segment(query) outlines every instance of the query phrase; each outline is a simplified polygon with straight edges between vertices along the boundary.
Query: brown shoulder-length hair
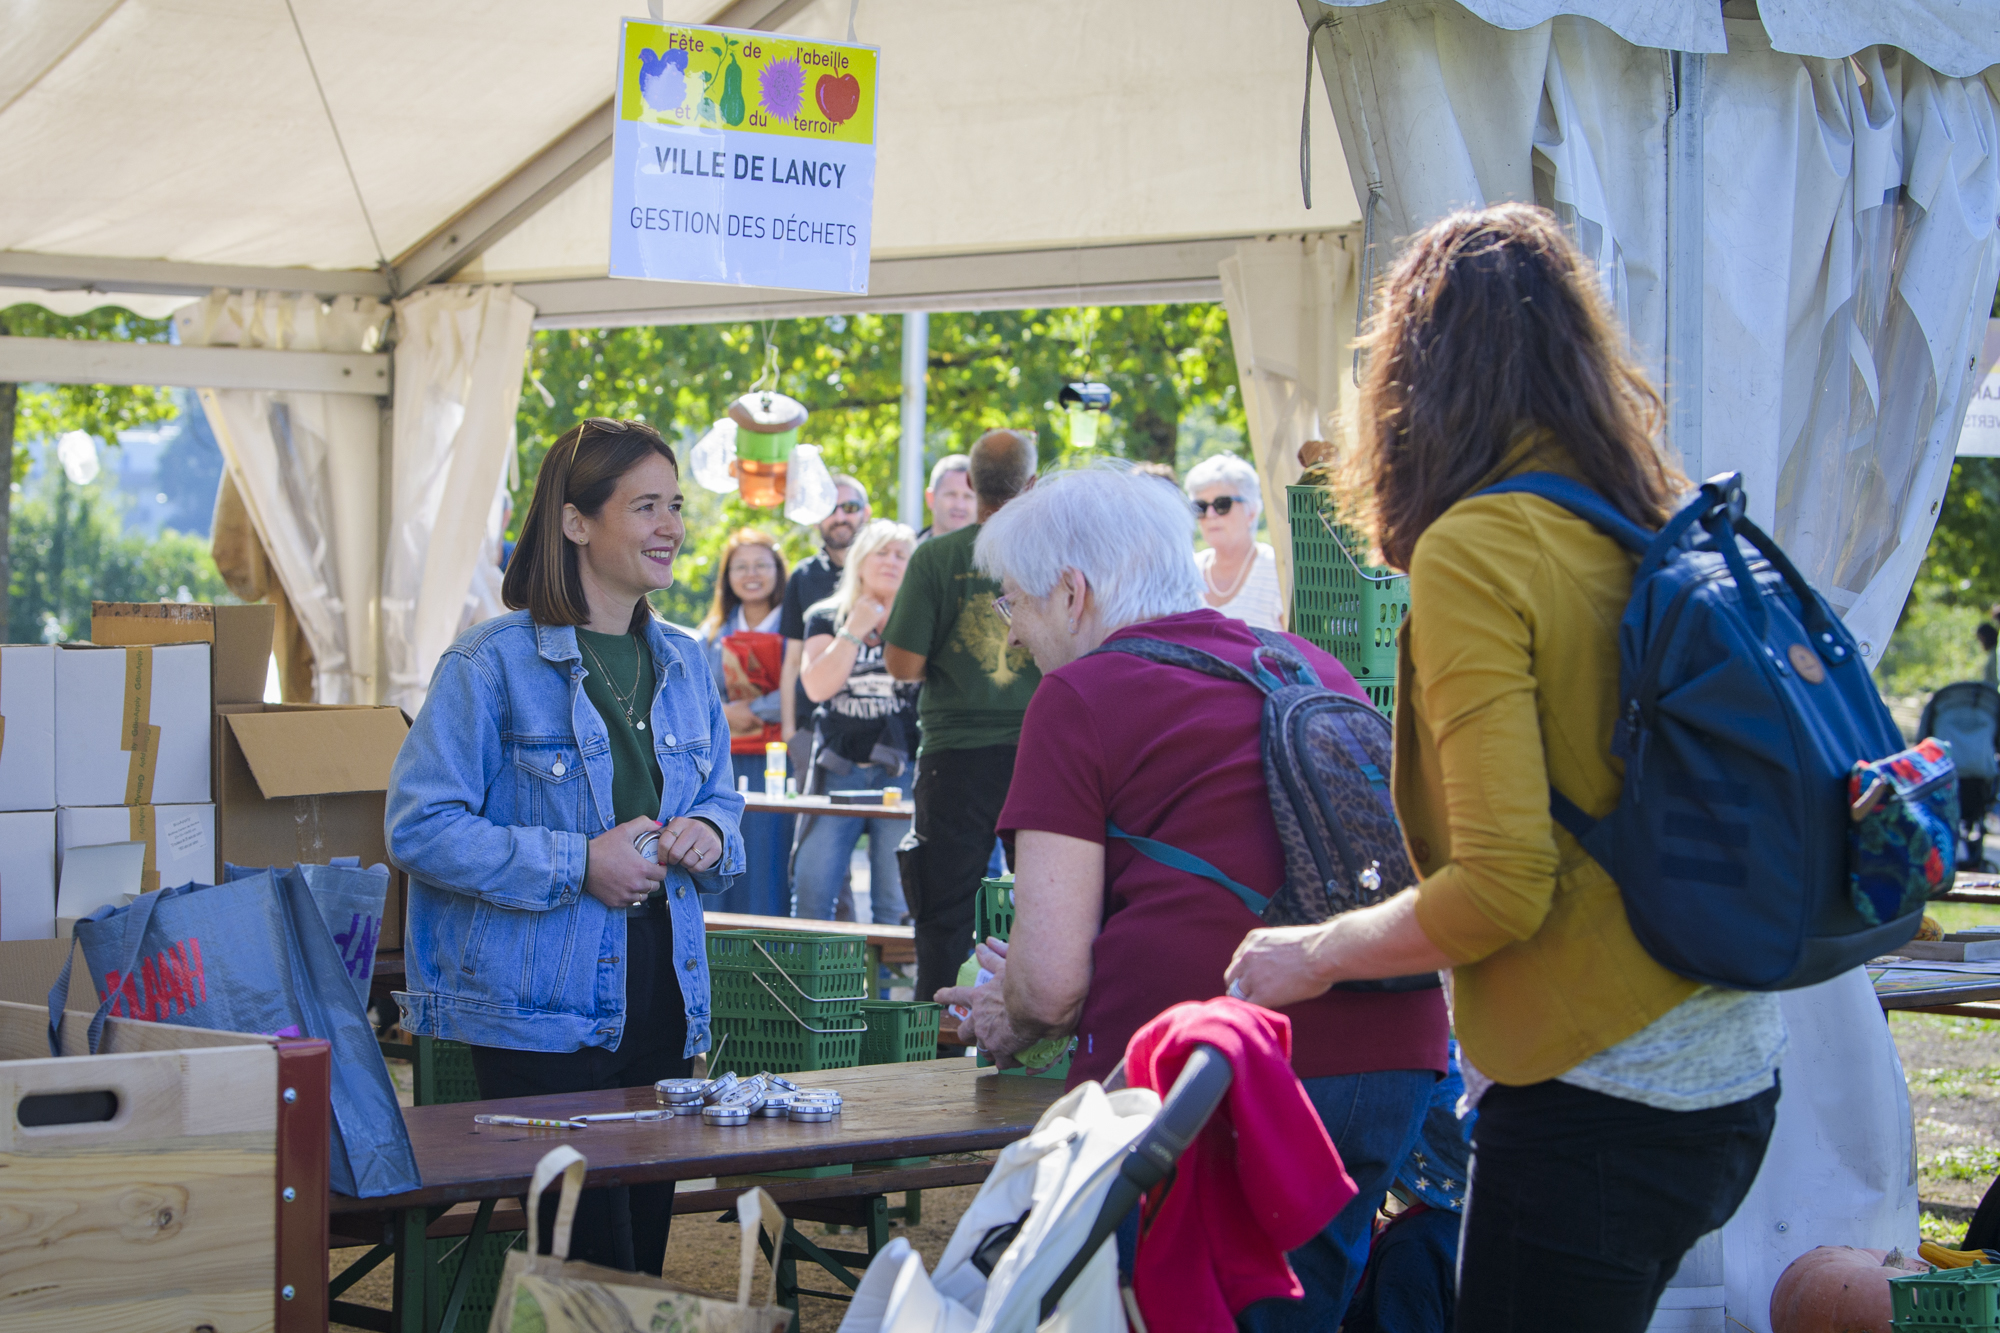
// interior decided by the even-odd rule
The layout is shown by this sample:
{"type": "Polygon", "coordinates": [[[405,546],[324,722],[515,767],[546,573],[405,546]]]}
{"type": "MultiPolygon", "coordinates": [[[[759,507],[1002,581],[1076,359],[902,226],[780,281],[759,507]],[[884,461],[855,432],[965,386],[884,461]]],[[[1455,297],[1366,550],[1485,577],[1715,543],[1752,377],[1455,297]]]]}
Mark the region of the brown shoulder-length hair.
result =
{"type": "Polygon", "coordinates": [[[730,534],[724,542],[717,560],[717,575],[710,610],[698,628],[705,634],[714,635],[743,602],[730,585],[728,575],[729,565],[734,553],[745,547],[762,547],[769,550],[775,563],[777,576],[772,595],[774,605],[782,601],[788,576],[787,564],[776,539],[759,529],[744,527],[730,534]]]}
{"type": "Polygon", "coordinates": [[[1343,513],[1373,539],[1389,566],[1407,571],[1418,537],[1448,508],[1491,476],[1513,445],[1531,431],[1541,430],[1565,451],[1584,481],[1633,521],[1652,528],[1662,524],[1688,482],[1656,444],[1663,417],[1661,397],[1632,359],[1590,267],[1551,212],[1530,205],[1511,203],[1451,215],[1416,235],[1386,280],[1375,317],[1360,342],[1367,359],[1358,397],[1353,447],[1344,462],[1339,481],[1343,513]]]}
{"type": "MultiPolygon", "coordinates": [[[[655,453],[679,470],[675,453],[655,428],[642,421],[593,418],[580,423],[561,436],[543,457],[516,549],[503,577],[502,599],[510,609],[528,609],[537,624],[574,626],[588,624],[589,612],[578,570],[577,548],[562,531],[564,505],[572,504],[585,516],[595,517],[615,490],[621,476],[655,453]]],[[[632,630],[641,629],[651,614],[647,599],[641,598],[633,608],[632,630]]]]}

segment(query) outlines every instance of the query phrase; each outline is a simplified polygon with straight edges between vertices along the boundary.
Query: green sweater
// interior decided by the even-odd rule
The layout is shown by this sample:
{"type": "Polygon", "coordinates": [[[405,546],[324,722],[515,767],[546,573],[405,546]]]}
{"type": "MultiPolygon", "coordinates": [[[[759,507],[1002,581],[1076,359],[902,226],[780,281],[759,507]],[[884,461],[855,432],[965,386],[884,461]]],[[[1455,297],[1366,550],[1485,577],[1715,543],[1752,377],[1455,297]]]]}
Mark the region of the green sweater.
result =
{"type": "Polygon", "coordinates": [[[578,628],[576,633],[586,673],[583,690],[606,724],[613,767],[614,822],[621,823],[638,817],[659,820],[663,780],[649,731],[649,719],[656,683],[653,662],[634,635],[607,635],[578,628]]]}

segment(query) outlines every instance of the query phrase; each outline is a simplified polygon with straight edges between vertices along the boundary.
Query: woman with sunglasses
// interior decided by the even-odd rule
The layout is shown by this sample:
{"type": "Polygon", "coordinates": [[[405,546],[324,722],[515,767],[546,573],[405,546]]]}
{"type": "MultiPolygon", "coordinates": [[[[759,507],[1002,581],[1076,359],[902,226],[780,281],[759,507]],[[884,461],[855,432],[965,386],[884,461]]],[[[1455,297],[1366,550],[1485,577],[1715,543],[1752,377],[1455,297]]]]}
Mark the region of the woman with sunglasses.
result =
{"type": "MultiPolygon", "coordinates": [[[[407,990],[396,994],[406,1032],[468,1042],[482,1099],[627,1088],[689,1074],[692,1055],[709,1047],[709,991],[700,893],[721,893],[742,870],[741,799],[732,788],[729,721],[698,642],[652,615],[647,594],[668,586],[685,536],[677,459],[659,434],[644,422],[589,419],[562,436],[545,457],[502,592],[513,611],[469,629],[440,658],[425,702],[393,767],[385,822],[391,856],[408,871],[407,990]]],[[[671,1183],[585,1190],[575,1221],[573,1257],[617,1269],[660,1272],[674,1191],[671,1183]]]]}
{"type": "Polygon", "coordinates": [[[1207,548],[1194,556],[1203,578],[1205,604],[1256,628],[1278,631],[1286,629],[1274,549],[1254,539],[1262,502],[1258,475],[1248,463],[1233,455],[1219,453],[1191,468],[1185,483],[1207,548]]]}

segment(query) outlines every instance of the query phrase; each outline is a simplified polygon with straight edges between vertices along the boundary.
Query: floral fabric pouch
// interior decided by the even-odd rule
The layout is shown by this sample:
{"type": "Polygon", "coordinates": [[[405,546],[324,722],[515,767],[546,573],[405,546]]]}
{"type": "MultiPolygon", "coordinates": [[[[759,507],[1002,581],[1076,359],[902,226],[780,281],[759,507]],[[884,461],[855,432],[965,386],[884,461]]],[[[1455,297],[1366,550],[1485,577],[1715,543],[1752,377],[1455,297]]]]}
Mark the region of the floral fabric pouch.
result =
{"type": "Polygon", "coordinates": [[[1850,895],[1855,908],[1870,925],[1879,925],[1905,915],[1922,903],[1951,889],[1957,852],[1959,809],[1956,771],[1947,747],[1928,737],[1912,748],[1881,760],[1856,762],[1848,778],[1848,798],[1853,819],[1849,834],[1850,895]]]}

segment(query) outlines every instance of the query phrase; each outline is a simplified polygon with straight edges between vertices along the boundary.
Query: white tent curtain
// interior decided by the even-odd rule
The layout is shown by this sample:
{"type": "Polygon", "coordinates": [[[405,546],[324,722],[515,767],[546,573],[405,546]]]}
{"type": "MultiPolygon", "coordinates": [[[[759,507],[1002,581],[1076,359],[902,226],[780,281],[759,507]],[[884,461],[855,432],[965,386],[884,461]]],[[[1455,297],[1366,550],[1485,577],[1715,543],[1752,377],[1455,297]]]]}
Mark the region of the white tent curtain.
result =
{"type": "Polygon", "coordinates": [[[1511,32],[1454,3],[1404,0],[1339,9],[1301,0],[1308,22],[1331,16],[1316,46],[1379,270],[1399,240],[1454,208],[1512,199],[1540,202],[1564,217],[1593,258],[1643,360],[1666,387],[1673,409],[1673,439],[1691,476],[1741,470],[1753,510],[1844,617],[1877,664],[1925,550],[1973,383],[1970,373],[2000,257],[2000,140],[1993,89],[1979,77],[1951,77],[1887,46],[1798,56],[1773,49],[1774,35],[1821,50],[1842,28],[1827,14],[1791,35],[1782,5],[1763,21],[1701,18],[1682,55],[1635,44],[1672,34],[1621,33],[1568,11],[1590,6],[1474,1],[1495,22],[1533,23],[1511,32]]]}
{"type": "Polygon", "coordinates": [[[384,656],[388,678],[383,700],[413,713],[421,706],[433,667],[462,624],[498,490],[515,447],[515,416],[535,309],[505,286],[429,288],[395,304],[398,338],[394,354],[393,467],[390,525],[381,586],[384,656]]]}
{"type": "Polygon", "coordinates": [[[1286,488],[1301,476],[1298,449],[1307,439],[1335,439],[1345,388],[1350,387],[1360,231],[1352,228],[1339,232],[1284,236],[1243,242],[1218,266],[1255,464],[1259,474],[1270,541],[1277,554],[1283,601],[1291,604],[1292,570],[1286,488]]]}
{"type": "MultiPolygon", "coordinates": [[[[315,657],[315,700],[324,703],[374,702],[376,695],[375,595],[379,572],[379,506],[380,408],[369,395],[203,389],[199,398],[254,525],[315,657]]],[[[182,344],[365,353],[378,349],[390,309],[371,298],[344,297],[325,304],[315,297],[263,292],[216,292],[175,315],[177,333],[182,344]]]]}

